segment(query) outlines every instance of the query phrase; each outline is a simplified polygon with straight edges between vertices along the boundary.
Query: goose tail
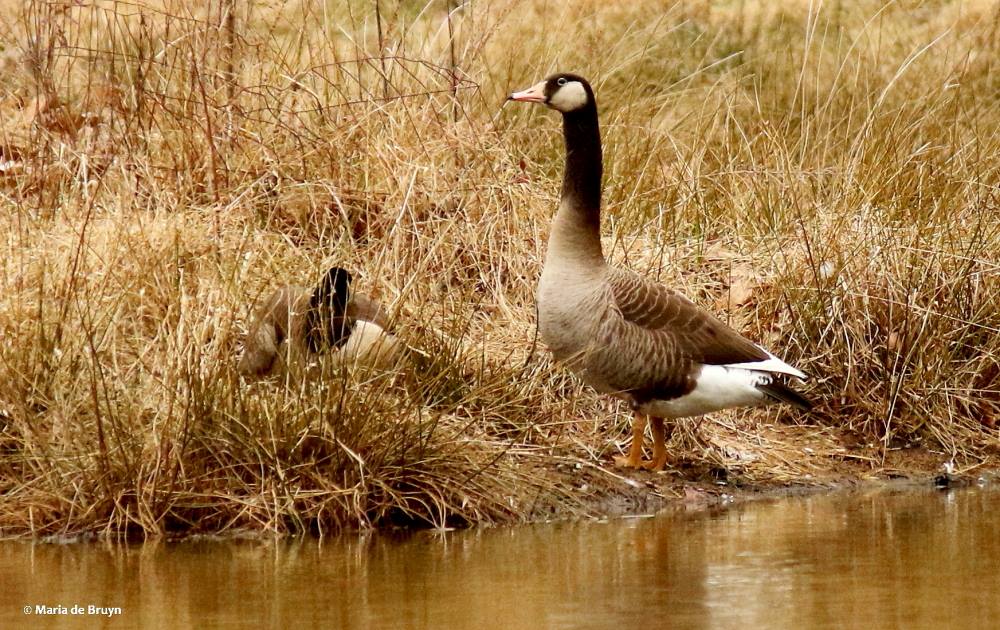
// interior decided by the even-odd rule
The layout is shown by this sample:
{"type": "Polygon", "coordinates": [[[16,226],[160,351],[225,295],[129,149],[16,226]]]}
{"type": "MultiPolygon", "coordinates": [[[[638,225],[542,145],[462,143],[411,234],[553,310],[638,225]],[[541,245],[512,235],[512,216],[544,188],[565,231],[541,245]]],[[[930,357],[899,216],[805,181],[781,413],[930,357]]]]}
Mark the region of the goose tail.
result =
{"type": "Polygon", "coordinates": [[[810,411],[813,407],[813,403],[807,398],[797,391],[788,386],[786,383],[772,376],[773,377],[765,381],[758,382],[754,387],[769,397],[779,402],[787,403],[804,411],[810,411]]]}

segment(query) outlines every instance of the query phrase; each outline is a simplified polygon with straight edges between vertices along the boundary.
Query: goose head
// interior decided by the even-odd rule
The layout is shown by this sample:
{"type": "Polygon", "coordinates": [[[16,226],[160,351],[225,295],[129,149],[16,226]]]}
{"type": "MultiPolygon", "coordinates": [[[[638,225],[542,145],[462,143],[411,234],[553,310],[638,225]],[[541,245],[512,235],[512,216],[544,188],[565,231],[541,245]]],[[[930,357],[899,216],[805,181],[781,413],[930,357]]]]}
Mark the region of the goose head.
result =
{"type": "Polygon", "coordinates": [[[595,100],[592,88],[585,79],[577,75],[566,73],[559,73],[552,75],[528,89],[512,93],[507,99],[522,102],[541,103],[564,114],[574,112],[594,105],[595,100]]]}

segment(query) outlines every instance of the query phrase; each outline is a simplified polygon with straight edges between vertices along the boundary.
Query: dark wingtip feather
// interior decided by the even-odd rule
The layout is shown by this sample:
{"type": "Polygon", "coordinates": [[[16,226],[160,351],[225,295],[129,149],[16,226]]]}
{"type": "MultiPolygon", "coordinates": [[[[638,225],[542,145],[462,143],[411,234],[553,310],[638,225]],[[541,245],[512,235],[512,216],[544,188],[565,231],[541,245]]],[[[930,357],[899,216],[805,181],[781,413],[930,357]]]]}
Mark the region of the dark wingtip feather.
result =
{"type": "Polygon", "coordinates": [[[772,379],[770,383],[760,383],[756,385],[756,388],[775,400],[789,404],[804,411],[810,411],[813,407],[813,403],[807,398],[781,381],[772,379]]]}

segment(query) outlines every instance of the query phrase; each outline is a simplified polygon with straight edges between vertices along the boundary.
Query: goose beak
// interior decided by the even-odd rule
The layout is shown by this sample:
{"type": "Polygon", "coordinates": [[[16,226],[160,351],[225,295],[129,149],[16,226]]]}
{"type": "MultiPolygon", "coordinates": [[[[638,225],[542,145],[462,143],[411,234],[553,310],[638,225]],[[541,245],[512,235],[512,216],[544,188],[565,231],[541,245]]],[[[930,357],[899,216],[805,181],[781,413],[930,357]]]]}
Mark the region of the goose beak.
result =
{"type": "Polygon", "coordinates": [[[545,91],[546,83],[543,81],[526,90],[512,93],[507,100],[511,100],[523,102],[546,103],[545,91]]]}

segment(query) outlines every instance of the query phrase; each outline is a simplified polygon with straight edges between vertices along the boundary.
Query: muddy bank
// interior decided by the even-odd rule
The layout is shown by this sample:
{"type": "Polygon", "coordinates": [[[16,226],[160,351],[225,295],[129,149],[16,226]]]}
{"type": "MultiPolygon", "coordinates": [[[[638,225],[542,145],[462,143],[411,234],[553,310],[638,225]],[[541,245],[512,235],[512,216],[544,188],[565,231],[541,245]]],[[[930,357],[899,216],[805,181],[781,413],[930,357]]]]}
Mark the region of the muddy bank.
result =
{"type": "MultiPolygon", "coordinates": [[[[876,445],[858,446],[852,449],[840,446],[831,447],[831,442],[851,443],[849,436],[829,430],[818,433],[803,427],[777,425],[761,428],[759,442],[766,444],[780,434],[781,449],[730,452],[728,462],[723,450],[695,455],[690,450],[675,454],[664,471],[627,470],[614,466],[609,458],[584,461],[567,455],[566,462],[554,464],[550,472],[563,485],[571,486],[578,503],[571,508],[531,514],[528,521],[581,518],[618,518],[674,509],[694,510],[711,508],[751,500],[885,485],[944,489],[995,483],[1000,476],[1000,463],[993,455],[970,461],[959,461],[938,450],[919,445],[912,445],[883,449],[876,445]],[[733,462],[741,457],[750,458],[750,462],[733,462]],[[782,463],[768,469],[767,461],[782,463]]],[[[705,442],[713,445],[725,431],[709,429],[705,442]]]]}

